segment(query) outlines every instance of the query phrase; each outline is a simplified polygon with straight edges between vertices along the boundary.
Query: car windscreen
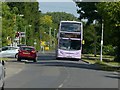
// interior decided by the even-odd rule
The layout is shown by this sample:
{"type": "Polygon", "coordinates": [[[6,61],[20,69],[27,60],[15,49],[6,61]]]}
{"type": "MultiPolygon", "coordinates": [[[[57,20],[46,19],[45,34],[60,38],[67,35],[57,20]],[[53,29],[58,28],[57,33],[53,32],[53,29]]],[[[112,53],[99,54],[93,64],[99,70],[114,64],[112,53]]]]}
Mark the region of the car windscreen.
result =
{"type": "Polygon", "coordinates": [[[9,47],[2,47],[2,51],[4,51],[9,50],[9,47]]]}
{"type": "Polygon", "coordinates": [[[16,46],[20,47],[25,46],[27,45],[21,44],[16,46]]]}
{"type": "Polygon", "coordinates": [[[20,50],[30,51],[34,50],[34,48],[26,47],[21,47],[20,50]]]}

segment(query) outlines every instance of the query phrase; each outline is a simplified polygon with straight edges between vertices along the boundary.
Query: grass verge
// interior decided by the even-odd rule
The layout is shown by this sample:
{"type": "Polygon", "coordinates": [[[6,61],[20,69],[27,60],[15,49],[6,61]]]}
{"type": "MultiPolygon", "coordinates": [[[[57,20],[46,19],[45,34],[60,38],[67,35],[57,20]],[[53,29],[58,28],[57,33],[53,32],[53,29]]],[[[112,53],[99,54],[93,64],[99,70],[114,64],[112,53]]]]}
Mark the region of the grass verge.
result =
{"type": "Polygon", "coordinates": [[[96,56],[98,57],[94,57],[94,55],[90,54],[87,55],[88,54],[82,55],[82,60],[90,64],[96,64],[100,66],[102,70],[109,71],[120,71],[120,63],[112,61],[114,60],[114,57],[112,56],[104,55],[103,57],[103,61],[101,62],[99,58],[99,55],[96,56]]]}
{"type": "Polygon", "coordinates": [[[116,62],[112,63],[109,62],[109,63],[98,61],[94,63],[100,65],[101,68],[106,71],[120,71],[120,63],[116,62]]]}
{"type": "Polygon", "coordinates": [[[11,58],[0,58],[0,60],[8,61],[9,60],[14,60],[11,58]]]}

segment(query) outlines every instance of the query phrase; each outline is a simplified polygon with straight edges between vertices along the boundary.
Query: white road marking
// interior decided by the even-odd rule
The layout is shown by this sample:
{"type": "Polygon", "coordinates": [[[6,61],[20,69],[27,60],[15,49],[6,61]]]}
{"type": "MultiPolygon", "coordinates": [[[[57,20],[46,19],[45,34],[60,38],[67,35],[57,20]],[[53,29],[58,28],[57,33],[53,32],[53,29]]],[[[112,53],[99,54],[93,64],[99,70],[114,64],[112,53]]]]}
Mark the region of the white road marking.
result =
{"type": "Polygon", "coordinates": [[[17,74],[23,70],[21,69],[17,69],[17,71],[13,71],[12,69],[11,73],[8,73],[6,72],[5,80],[6,79],[16,74],[17,74]]]}
{"type": "Polygon", "coordinates": [[[61,88],[63,86],[63,82],[60,86],[59,84],[59,88],[61,88]]]}
{"type": "MultiPolygon", "coordinates": [[[[65,83],[69,80],[70,76],[69,70],[65,67],[63,67],[65,71],[66,69],[67,75],[67,76],[63,81],[58,87],[58,88],[62,88],[65,83]]],[[[57,62],[59,62],[58,60],[57,62]]]]}

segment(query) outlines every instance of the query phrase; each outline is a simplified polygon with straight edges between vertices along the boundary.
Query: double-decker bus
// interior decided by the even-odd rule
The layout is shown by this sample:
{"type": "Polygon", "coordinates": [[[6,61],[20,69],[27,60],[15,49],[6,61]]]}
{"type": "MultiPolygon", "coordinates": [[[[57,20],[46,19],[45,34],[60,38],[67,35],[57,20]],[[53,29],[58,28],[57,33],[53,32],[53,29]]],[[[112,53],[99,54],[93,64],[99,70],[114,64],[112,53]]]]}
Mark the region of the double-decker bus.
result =
{"type": "Polygon", "coordinates": [[[79,59],[77,60],[81,59],[82,46],[83,32],[83,26],[82,22],[74,21],[61,21],[59,27],[58,36],[57,34],[58,42],[56,50],[56,56],[57,60],[59,58],[68,58],[79,59]]]}

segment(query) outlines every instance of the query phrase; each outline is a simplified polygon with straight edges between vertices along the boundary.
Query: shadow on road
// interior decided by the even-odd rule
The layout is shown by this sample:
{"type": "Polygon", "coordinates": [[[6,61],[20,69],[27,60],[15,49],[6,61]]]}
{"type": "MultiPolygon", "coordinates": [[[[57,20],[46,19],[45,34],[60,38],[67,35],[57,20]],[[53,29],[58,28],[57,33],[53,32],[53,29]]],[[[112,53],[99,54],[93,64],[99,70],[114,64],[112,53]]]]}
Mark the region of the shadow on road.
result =
{"type": "MultiPolygon", "coordinates": [[[[88,64],[80,60],[81,61],[76,61],[75,59],[75,62],[72,58],[71,60],[69,59],[56,60],[55,54],[51,53],[47,54],[49,53],[45,54],[40,54],[38,57],[38,62],[34,63],[33,61],[29,61],[28,62],[26,61],[21,60],[23,61],[17,63],[20,63],[31,64],[39,66],[48,66],[63,67],[78,68],[86,69],[97,70],[102,70],[100,66],[95,64],[88,64]]],[[[18,62],[16,60],[12,60],[14,61],[10,61],[13,62],[18,62]]]]}
{"type": "Polygon", "coordinates": [[[118,75],[114,76],[104,76],[107,77],[117,79],[119,79],[120,81],[120,76],[118,75]]]}
{"type": "Polygon", "coordinates": [[[92,64],[87,64],[74,61],[69,62],[71,61],[64,61],[58,60],[60,61],[57,60],[55,61],[48,61],[50,62],[46,61],[43,61],[35,63],[25,63],[28,64],[36,64],[42,66],[51,66],[60,67],[64,67],[77,68],[90,69],[97,70],[101,70],[99,66],[92,64]]]}
{"type": "Polygon", "coordinates": [[[28,64],[36,64],[42,66],[48,66],[63,67],[78,68],[88,69],[99,70],[100,70],[100,67],[96,65],[93,65],[87,64],[81,61],[76,61],[75,59],[75,61],[72,59],[65,59],[61,60],[63,59],[57,60],[56,59],[55,54],[50,53],[48,54],[39,54],[38,61],[37,63],[27,62],[25,63],[28,64]]]}
{"type": "Polygon", "coordinates": [[[44,55],[40,56],[39,55],[38,60],[56,60],[55,56],[47,56],[49,55],[43,56],[44,55]]]}
{"type": "Polygon", "coordinates": [[[43,66],[48,66],[61,67],[65,67],[76,68],[89,69],[96,70],[100,70],[102,69],[98,66],[94,64],[89,64],[85,63],[82,61],[78,61],[64,60],[56,60],[54,56],[50,56],[52,57],[48,56],[44,57],[45,56],[41,57],[40,57],[38,61],[38,62],[35,63],[31,62],[25,62],[25,64],[32,64],[36,65],[40,66],[38,65],[43,66]]]}

